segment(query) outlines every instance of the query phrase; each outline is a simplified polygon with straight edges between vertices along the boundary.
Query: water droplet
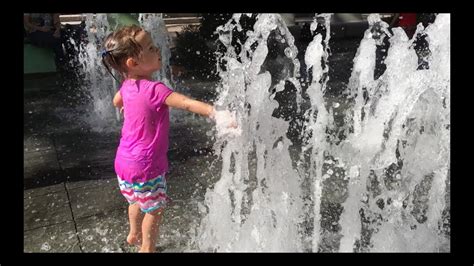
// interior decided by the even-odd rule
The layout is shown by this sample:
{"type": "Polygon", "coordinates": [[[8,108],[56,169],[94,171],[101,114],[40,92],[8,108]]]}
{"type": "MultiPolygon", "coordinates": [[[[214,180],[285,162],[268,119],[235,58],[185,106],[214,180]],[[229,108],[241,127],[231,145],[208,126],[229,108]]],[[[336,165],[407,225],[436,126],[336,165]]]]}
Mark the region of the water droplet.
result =
{"type": "Polygon", "coordinates": [[[41,249],[43,251],[49,251],[51,249],[51,245],[50,247],[49,243],[46,242],[42,244],[41,249]]]}

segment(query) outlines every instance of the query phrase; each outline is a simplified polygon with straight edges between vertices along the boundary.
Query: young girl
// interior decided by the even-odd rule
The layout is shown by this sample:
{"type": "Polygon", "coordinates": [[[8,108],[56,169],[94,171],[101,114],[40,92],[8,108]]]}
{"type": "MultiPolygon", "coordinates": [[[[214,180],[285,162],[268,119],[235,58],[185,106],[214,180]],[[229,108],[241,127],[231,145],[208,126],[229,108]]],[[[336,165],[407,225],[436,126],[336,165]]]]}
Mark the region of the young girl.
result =
{"type": "MultiPolygon", "coordinates": [[[[216,115],[231,117],[228,111],[216,112],[211,105],[192,99],[173,91],[160,82],[151,80],[152,74],[161,68],[161,62],[160,51],[154,44],[150,34],[138,26],[133,25],[121,28],[107,36],[104,45],[105,49],[102,53],[102,61],[111,74],[110,68],[114,69],[121,74],[124,79],[119,90],[113,100],[114,105],[124,111],[124,119],[120,143],[117,150],[115,161],[115,167],[121,192],[129,203],[129,213],[130,231],[127,238],[127,242],[132,245],[141,245],[140,252],[154,252],[156,239],[158,234],[160,220],[167,201],[167,188],[165,174],[168,168],[167,152],[168,148],[169,106],[193,112],[213,119],[216,115]]],[[[229,127],[236,127],[235,121],[229,127]]]]}

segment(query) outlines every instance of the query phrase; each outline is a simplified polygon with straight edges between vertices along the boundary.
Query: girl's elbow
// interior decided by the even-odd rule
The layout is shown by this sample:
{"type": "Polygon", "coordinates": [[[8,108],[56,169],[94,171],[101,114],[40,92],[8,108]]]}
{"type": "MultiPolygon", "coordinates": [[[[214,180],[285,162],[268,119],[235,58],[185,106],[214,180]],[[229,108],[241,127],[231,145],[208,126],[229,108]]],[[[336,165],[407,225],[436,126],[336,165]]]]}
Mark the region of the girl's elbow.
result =
{"type": "Polygon", "coordinates": [[[118,100],[115,100],[114,98],[113,103],[114,107],[122,107],[123,104],[122,101],[118,100]]]}

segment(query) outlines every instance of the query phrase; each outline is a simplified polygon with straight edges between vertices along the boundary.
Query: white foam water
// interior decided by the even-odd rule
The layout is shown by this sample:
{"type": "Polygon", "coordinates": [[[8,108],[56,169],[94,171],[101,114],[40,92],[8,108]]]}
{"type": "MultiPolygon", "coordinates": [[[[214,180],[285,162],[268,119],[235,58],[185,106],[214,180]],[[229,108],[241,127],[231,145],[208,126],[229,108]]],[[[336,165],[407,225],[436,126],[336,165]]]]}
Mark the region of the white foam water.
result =
{"type": "MultiPolygon", "coordinates": [[[[261,71],[268,53],[267,43],[272,32],[279,31],[278,36],[282,37],[289,47],[282,56],[294,61],[296,53],[292,37],[279,15],[269,14],[260,14],[253,31],[247,31],[247,38],[237,59],[236,53],[229,41],[232,37],[232,30],[238,29],[241,14],[236,14],[230,22],[218,29],[221,33],[220,38],[227,46],[227,52],[222,58],[227,61],[226,70],[220,73],[223,80],[220,89],[220,96],[217,101],[219,105],[236,111],[238,123],[242,128],[242,135],[229,138],[218,137],[215,146],[223,161],[221,179],[206,194],[205,203],[209,208],[200,225],[197,243],[199,250],[210,251],[296,251],[302,249],[298,225],[302,217],[302,204],[299,174],[292,168],[290,155],[288,149],[290,142],[285,135],[288,129],[288,123],[271,115],[278,104],[271,93],[271,74],[267,71],[261,71]]],[[[286,71],[287,76],[276,82],[276,91],[283,90],[284,80],[293,80],[295,77],[292,71],[286,71]]]]}
{"type": "Polygon", "coordinates": [[[340,220],[342,237],[339,251],[344,252],[353,252],[356,242],[361,242],[361,209],[372,215],[381,217],[382,222],[369,225],[373,231],[370,251],[439,251],[446,247],[446,239],[440,232],[438,226],[444,206],[445,185],[449,167],[449,86],[449,14],[439,14],[435,22],[426,29],[429,40],[430,49],[433,51],[429,70],[417,70],[418,59],[411,42],[401,28],[394,28],[385,62],[387,69],[377,81],[373,79],[372,68],[374,64],[375,44],[370,38],[369,30],[365,35],[355,59],[355,65],[349,88],[357,95],[353,110],[354,132],[350,134],[338,153],[352,171],[348,188],[348,198],[344,204],[344,210],[340,220]],[[367,196],[370,170],[379,178],[392,179],[387,172],[388,168],[396,164],[402,171],[395,175],[394,186],[381,186],[382,192],[374,197],[367,196]],[[426,223],[414,214],[419,208],[427,209],[430,222],[426,223]],[[430,196],[428,202],[419,201],[424,191],[429,191],[430,196]],[[431,245],[423,245],[423,241],[432,241],[438,239],[431,245]],[[440,36],[446,39],[442,42],[436,42],[440,36]],[[384,207],[377,206],[376,202],[385,203],[384,207]],[[422,182],[429,177],[429,182],[422,182]],[[367,93],[365,99],[363,89],[367,93]]]}
{"type": "MultiPolygon", "coordinates": [[[[202,209],[202,218],[190,245],[200,251],[304,251],[320,252],[324,238],[321,229],[324,216],[335,212],[320,204],[335,191],[325,193],[324,180],[334,178],[332,174],[342,168],[345,182],[340,184],[343,195],[342,211],[337,222],[340,228],[332,248],[341,252],[388,252],[449,251],[449,236],[442,232],[443,217],[448,209],[446,202],[449,180],[450,71],[449,58],[450,47],[449,14],[438,14],[435,22],[424,29],[419,24],[417,32],[426,34],[431,55],[428,59],[429,69],[418,69],[418,59],[413,44],[417,35],[410,40],[401,28],[393,28],[393,35],[387,30],[387,26],[376,13],[368,17],[369,27],[360,43],[347,89],[349,103],[344,113],[345,140],[335,143],[330,129],[334,129],[332,106],[325,98],[331,15],[318,15],[325,22],[326,36],[317,33],[307,49],[304,59],[312,78],[306,91],[310,107],[305,112],[300,160],[295,163],[290,154],[291,141],[286,137],[289,127],[288,122],[273,116],[274,110],[280,106],[274,99],[276,92],[284,91],[284,82],[292,82],[301,101],[302,91],[294,78],[299,75],[284,64],[278,73],[268,71],[270,65],[282,62],[281,57],[271,55],[268,43],[273,37],[288,45],[285,55],[293,62],[297,53],[292,36],[278,14],[259,14],[252,30],[245,33],[247,37],[238,54],[232,42],[233,32],[243,30],[239,22],[244,14],[235,14],[228,23],[217,28],[220,40],[228,49],[219,60],[226,66],[220,70],[221,82],[217,104],[226,109],[235,110],[242,129],[241,135],[230,138],[219,134],[216,138],[215,151],[222,161],[221,177],[213,187],[208,188],[202,209]],[[377,80],[374,76],[377,45],[382,45],[381,38],[389,38],[390,46],[384,62],[387,68],[377,80]]],[[[293,64],[293,70],[299,71],[298,62],[293,64]]],[[[316,30],[316,22],[311,25],[311,30],[316,30]]]]}

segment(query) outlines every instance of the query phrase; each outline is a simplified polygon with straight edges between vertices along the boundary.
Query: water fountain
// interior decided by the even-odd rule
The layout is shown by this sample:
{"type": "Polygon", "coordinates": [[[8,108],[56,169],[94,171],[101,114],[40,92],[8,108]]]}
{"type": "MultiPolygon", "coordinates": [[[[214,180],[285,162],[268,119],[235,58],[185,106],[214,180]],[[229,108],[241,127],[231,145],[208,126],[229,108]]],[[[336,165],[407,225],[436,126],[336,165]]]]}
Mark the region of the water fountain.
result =
{"type": "MultiPolygon", "coordinates": [[[[342,212],[336,221],[338,229],[330,250],[344,252],[409,251],[449,251],[449,235],[442,226],[443,220],[449,213],[449,178],[450,72],[449,57],[450,45],[449,14],[439,14],[435,22],[425,29],[420,25],[417,32],[426,34],[431,52],[428,69],[418,70],[418,58],[413,46],[416,36],[410,40],[401,28],[393,28],[393,37],[378,15],[368,16],[369,26],[359,47],[345,97],[338,100],[347,103],[344,112],[345,125],[335,128],[333,111],[326,98],[328,49],[330,32],[330,14],[319,15],[326,29],[326,36],[317,33],[305,52],[305,63],[311,78],[309,86],[304,91],[297,80],[299,68],[292,36],[278,14],[260,14],[252,30],[245,33],[248,39],[237,49],[231,44],[233,30],[241,30],[239,21],[244,14],[236,14],[228,23],[217,29],[220,41],[228,48],[219,60],[226,66],[219,70],[222,80],[219,90],[218,106],[236,111],[242,131],[240,136],[217,136],[215,150],[222,160],[221,177],[213,187],[208,189],[202,207],[202,218],[196,234],[190,242],[190,248],[202,251],[319,251],[327,236],[322,234],[322,217],[334,211],[320,204],[333,197],[325,182],[331,180],[336,183],[342,194],[342,212]],[[290,84],[294,88],[296,109],[300,110],[302,99],[309,98],[303,119],[301,153],[299,157],[292,156],[291,142],[287,137],[289,123],[275,116],[275,111],[283,103],[275,101],[275,95],[290,84]],[[379,78],[374,77],[376,47],[381,44],[381,38],[389,38],[390,46],[384,62],[387,68],[379,78]],[[275,50],[271,40],[278,40],[283,45],[275,50]],[[343,138],[334,137],[335,132],[343,132],[343,138]]],[[[316,20],[311,30],[316,28],[316,20]]]]}
{"type": "MultiPolygon", "coordinates": [[[[198,203],[202,212],[189,243],[190,251],[285,251],[308,252],[337,251],[341,252],[422,251],[449,252],[449,232],[443,221],[449,216],[450,144],[450,14],[439,14],[434,23],[425,28],[418,26],[417,33],[426,34],[431,54],[427,57],[428,69],[418,69],[418,56],[413,47],[416,36],[409,40],[402,28],[393,28],[393,36],[377,15],[368,16],[369,26],[359,46],[346,92],[337,99],[328,100],[328,69],[331,14],[318,14],[310,28],[314,32],[319,22],[326,29],[325,34],[317,33],[307,48],[304,58],[305,73],[301,73],[294,38],[278,14],[259,14],[252,30],[245,32],[245,40],[235,45],[234,34],[243,30],[240,20],[250,14],[235,14],[229,22],[217,28],[219,39],[227,49],[218,59],[221,82],[218,88],[217,108],[236,111],[241,134],[226,134],[218,126],[214,150],[223,168],[219,180],[207,190],[204,201],[198,203]],[[389,38],[390,46],[384,62],[386,69],[380,77],[375,78],[376,50],[383,38],[389,38]],[[344,124],[337,126],[334,108],[343,115],[344,124]],[[308,77],[307,83],[299,82],[302,75],[308,77]]],[[[112,97],[118,87],[97,58],[99,45],[110,29],[106,15],[87,16],[88,35],[89,42],[84,45],[81,57],[93,108],[89,121],[93,129],[104,131],[120,124],[116,111],[112,106],[112,97]]],[[[139,20],[161,47],[167,47],[161,15],[141,14],[139,20]]],[[[169,60],[169,50],[162,48],[164,68],[156,77],[172,87],[174,82],[166,65],[169,60]]]]}

